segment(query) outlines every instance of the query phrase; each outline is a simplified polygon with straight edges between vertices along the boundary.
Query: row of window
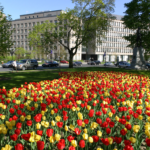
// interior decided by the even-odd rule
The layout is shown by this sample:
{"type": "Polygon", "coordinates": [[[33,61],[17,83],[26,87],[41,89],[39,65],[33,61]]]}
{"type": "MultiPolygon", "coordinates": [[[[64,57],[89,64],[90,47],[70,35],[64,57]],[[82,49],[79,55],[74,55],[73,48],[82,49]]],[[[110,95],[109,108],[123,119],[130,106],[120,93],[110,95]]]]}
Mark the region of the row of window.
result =
{"type": "Polygon", "coordinates": [[[96,50],[96,52],[106,52],[104,51],[108,52],[112,53],[110,52],[115,53],[133,53],[133,50],[131,49],[116,49],[104,48],[106,47],[101,48],[97,47],[96,50]]]}
{"type": "MultiPolygon", "coordinates": [[[[23,29],[19,30],[14,30],[13,33],[15,34],[18,33],[16,34],[24,33],[28,33],[32,30],[30,29],[23,29]]],[[[53,29],[56,31],[59,29],[56,27],[53,29]]],[[[67,27],[63,28],[66,30],[67,30],[67,27]]],[[[67,35],[66,32],[65,34],[67,35]]]]}
{"type": "Polygon", "coordinates": [[[25,41],[26,42],[20,41],[16,42],[14,42],[14,45],[29,45],[29,42],[25,41]]]}
{"type": "Polygon", "coordinates": [[[112,27],[108,30],[111,31],[123,32],[128,33],[134,33],[136,31],[132,30],[131,30],[127,28],[128,29],[124,28],[120,28],[116,27],[117,28],[113,27],[112,27]]]}
{"type": "Polygon", "coordinates": [[[108,42],[107,43],[103,43],[102,42],[101,47],[127,47],[128,44],[124,43],[112,43],[108,42]]]}
{"type": "MultiPolygon", "coordinates": [[[[31,27],[39,23],[40,24],[41,23],[42,25],[43,21],[40,22],[24,23],[18,24],[13,24],[11,28],[20,28],[27,27],[31,27]]],[[[52,21],[54,20],[50,20],[50,23],[54,23],[52,22],[57,23],[57,20],[52,21]]]]}
{"type": "Polygon", "coordinates": [[[17,36],[11,36],[11,39],[15,39],[13,40],[20,39],[27,39],[27,35],[20,35],[22,36],[19,35],[17,36]]]}
{"type": "Polygon", "coordinates": [[[38,15],[36,16],[29,16],[24,18],[27,19],[28,17],[31,18],[36,18],[37,17],[38,19],[38,15]]]}

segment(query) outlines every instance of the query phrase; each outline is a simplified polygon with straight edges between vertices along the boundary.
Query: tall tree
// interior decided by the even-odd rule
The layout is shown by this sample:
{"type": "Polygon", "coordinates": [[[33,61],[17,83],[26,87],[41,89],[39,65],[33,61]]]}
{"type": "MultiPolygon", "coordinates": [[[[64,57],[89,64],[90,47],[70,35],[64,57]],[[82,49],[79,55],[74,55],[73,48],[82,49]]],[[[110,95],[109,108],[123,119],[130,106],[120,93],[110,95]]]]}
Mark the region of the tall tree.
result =
{"type": "MultiPolygon", "coordinates": [[[[142,41],[141,44],[147,54],[150,54],[150,21],[150,1],[148,0],[132,0],[131,2],[127,3],[124,4],[127,9],[126,9],[124,17],[122,19],[124,22],[125,27],[136,31],[139,27],[140,28],[141,36],[142,41]]],[[[133,48],[135,46],[136,42],[136,32],[133,34],[128,35],[130,36],[124,36],[125,39],[131,42],[130,43],[130,44],[127,46],[133,48]]]]}
{"type": "MultiPolygon", "coordinates": [[[[114,0],[72,0],[72,1],[75,5],[74,9],[66,9],[68,10],[62,12],[58,17],[58,22],[54,24],[48,23],[50,28],[51,27],[53,28],[49,29],[48,28],[49,40],[55,41],[54,42],[61,45],[68,51],[69,55],[69,68],[73,68],[73,58],[74,56],[77,52],[78,48],[81,44],[84,45],[88,45],[89,43],[95,45],[94,40],[95,38],[98,43],[100,41],[100,37],[104,36],[104,32],[106,32],[110,23],[110,20],[114,18],[111,14],[113,11],[114,4],[114,0]],[[71,40],[74,36],[74,44],[72,47],[70,44],[71,40]]],[[[37,27],[42,28],[42,24],[37,27]]]]}
{"type": "Polygon", "coordinates": [[[17,47],[15,51],[15,54],[18,60],[24,58],[26,53],[26,50],[22,47],[17,47]]]}
{"type": "Polygon", "coordinates": [[[41,24],[38,24],[33,27],[33,31],[29,33],[28,37],[29,41],[29,45],[33,47],[34,51],[34,53],[40,54],[44,54],[48,55],[49,53],[50,47],[54,45],[54,40],[52,40],[51,36],[50,38],[49,30],[50,30],[55,26],[54,24],[50,24],[49,21],[45,21],[44,23],[40,25],[41,24]]]}
{"type": "Polygon", "coordinates": [[[12,48],[13,42],[11,39],[11,37],[13,30],[10,30],[12,26],[11,23],[12,20],[10,15],[6,16],[3,11],[4,9],[1,5],[0,7],[0,56],[3,56],[4,58],[5,54],[9,53],[7,52],[11,52],[10,51],[11,46],[12,48]]]}

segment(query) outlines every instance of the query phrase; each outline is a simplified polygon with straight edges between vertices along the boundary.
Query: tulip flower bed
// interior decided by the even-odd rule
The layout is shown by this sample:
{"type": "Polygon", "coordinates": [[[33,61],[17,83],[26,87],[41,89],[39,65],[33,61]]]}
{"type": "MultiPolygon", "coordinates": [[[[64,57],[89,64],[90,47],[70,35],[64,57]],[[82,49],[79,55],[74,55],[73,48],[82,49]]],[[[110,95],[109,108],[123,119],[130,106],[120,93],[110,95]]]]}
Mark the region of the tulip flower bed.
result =
{"type": "Polygon", "coordinates": [[[144,144],[144,149],[149,149],[150,145],[150,79],[145,76],[125,73],[107,72],[102,72],[99,71],[95,72],[64,72],[60,73],[61,78],[52,81],[48,80],[42,81],[37,83],[33,82],[28,84],[26,83],[19,88],[14,88],[8,91],[4,88],[0,90],[0,150],[36,150],[50,150],[58,149],[77,150],[84,149],[89,150],[93,149],[100,150],[139,150],[144,144]]]}

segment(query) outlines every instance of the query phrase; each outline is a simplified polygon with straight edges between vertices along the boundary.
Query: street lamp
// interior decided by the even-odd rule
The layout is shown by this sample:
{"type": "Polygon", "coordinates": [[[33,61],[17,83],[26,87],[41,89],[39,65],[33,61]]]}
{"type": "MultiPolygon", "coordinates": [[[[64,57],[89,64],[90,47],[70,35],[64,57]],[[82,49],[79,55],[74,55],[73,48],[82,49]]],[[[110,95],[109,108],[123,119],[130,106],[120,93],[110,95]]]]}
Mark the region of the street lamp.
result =
{"type": "Polygon", "coordinates": [[[12,57],[12,62],[13,60],[13,55],[15,52],[15,50],[11,49],[10,53],[12,57]]]}

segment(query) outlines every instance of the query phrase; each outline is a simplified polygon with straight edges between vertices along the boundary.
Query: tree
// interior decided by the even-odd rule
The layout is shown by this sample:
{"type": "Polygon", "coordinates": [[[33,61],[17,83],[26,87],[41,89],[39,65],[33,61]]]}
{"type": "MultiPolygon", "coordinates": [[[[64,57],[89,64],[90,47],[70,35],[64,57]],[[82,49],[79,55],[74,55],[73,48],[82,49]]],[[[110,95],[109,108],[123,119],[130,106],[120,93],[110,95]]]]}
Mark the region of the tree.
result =
{"type": "Polygon", "coordinates": [[[24,57],[26,54],[26,50],[22,47],[18,47],[17,49],[16,47],[15,54],[18,60],[24,58],[24,57]]]}
{"type": "MultiPolygon", "coordinates": [[[[58,17],[58,22],[54,24],[50,23],[47,24],[47,28],[49,25],[50,29],[46,29],[46,25],[44,24],[43,32],[50,31],[46,34],[49,34],[49,40],[54,42],[54,43],[62,45],[68,52],[69,54],[69,68],[73,68],[73,58],[74,56],[77,52],[78,48],[81,44],[86,45],[88,45],[95,44],[93,40],[94,39],[98,40],[96,41],[100,41],[100,37],[104,37],[104,31],[105,33],[108,29],[109,24],[111,19],[115,19],[112,17],[111,12],[113,12],[114,0],[72,0],[72,2],[76,4],[75,5],[74,9],[66,9],[68,10],[62,12],[58,17]],[[75,37],[74,45],[71,48],[70,43],[72,37],[75,37]]],[[[38,28],[42,28],[42,25],[38,25],[37,29],[38,28]]],[[[37,35],[40,34],[38,31],[37,35]]]]}
{"type": "MultiPolygon", "coordinates": [[[[125,3],[125,7],[128,9],[125,11],[125,15],[122,19],[122,21],[124,21],[125,28],[128,28],[134,30],[138,30],[136,29],[140,28],[141,36],[142,41],[141,44],[147,54],[150,54],[150,21],[150,1],[148,0],[132,0],[131,2],[127,3],[125,3]]],[[[128,36],[124,36],[124,38],[128,41],[130,41],[130,45],[129,43],[128,47],[134,48],[135,44],[136,44],[136,40],[137,36],[136,35],[136,31],[135,34],[131,34],[128,36]]]]}
{"type": "Polygon", "coordinates": [[[33,47],[35,55],[36,54],[44,54],[48,55],[49,53],[50,47],[53,46],[54,42],[55,41],[51,39],[50,34],[48,34],[48,31],[52,29],[54,26],[54,24],[49,24],[48,20],[47,22],[46,20],[44,23],[40,25],[41,24],[38,24],[33,27],[33,31],[29,33],[28,37],[29,41],[29,45],[33,47]]]}
{"type": "Polygon", "coordinates": [[[10,15],[6,16],[3,12],[4,9],[1,5],[0,7],[0,56],[1,56],[5,57],[5,53],[6,55],[9,51],[10,53],[10,48],[11,48],[13,44],[13,40],[12,42],[11,37],[13,30],[9,30],[11,29],[11,22],[12,20],[10,15]]]}

